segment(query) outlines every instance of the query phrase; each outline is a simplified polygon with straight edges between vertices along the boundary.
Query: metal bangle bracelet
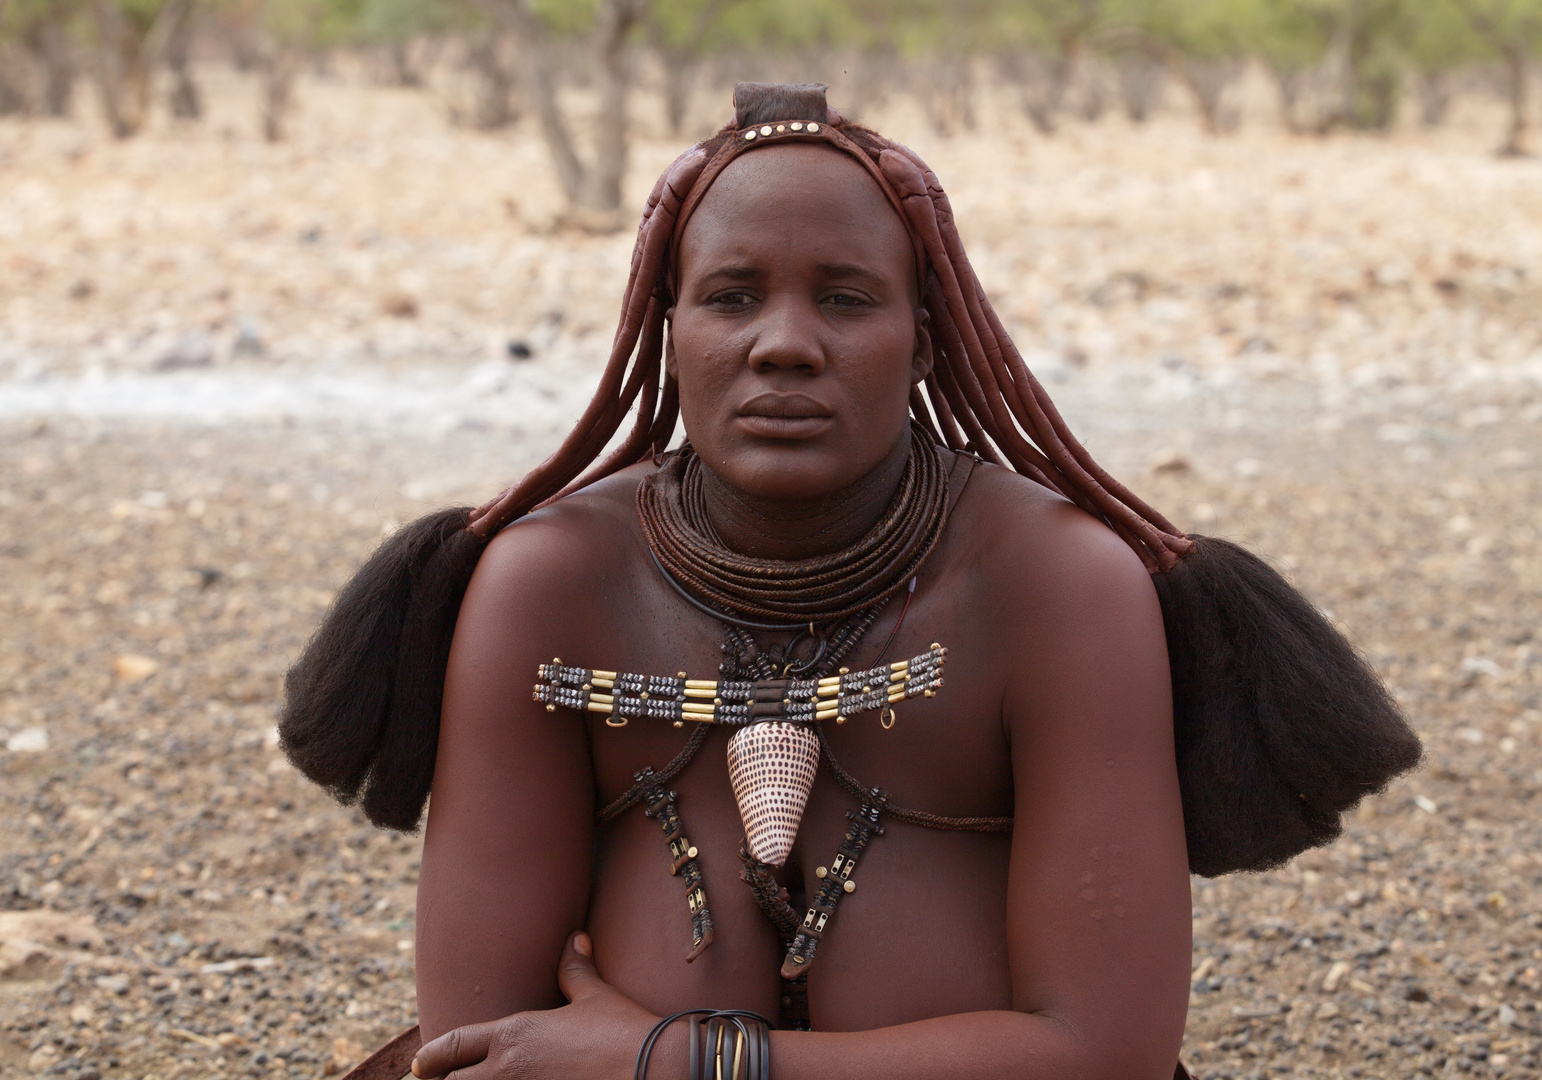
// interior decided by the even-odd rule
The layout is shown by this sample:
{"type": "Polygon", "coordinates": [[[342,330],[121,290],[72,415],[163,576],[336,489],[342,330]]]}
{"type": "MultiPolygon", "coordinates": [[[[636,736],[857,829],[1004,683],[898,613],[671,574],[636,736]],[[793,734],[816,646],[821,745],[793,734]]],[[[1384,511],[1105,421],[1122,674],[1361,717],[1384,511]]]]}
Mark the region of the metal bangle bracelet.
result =
{"type": "MultiPolygon", "coordinates": [[[[746,1046],[752,1050],[741,1080],[770,1080],[770,1054],[769,1033],[771,1025],[761,1014],[746,1010],[727,1010],[695,1009],[681,1011],[661,1019],[650,1030],[639,1051],[634,1071],[634,1080],[645,1080],[652,1052],[658,1040],[669,1026],[680,1019],[702,1017],[707,1021],[720,1020],[729,1022],[744,1039],[746,1046]],[[751,1035],[751,1023],[759,1027],[755,1035],[751,1035]]],[[[705,1077],[710,1063],[708,1058],[698,1057],[694,1034],[704,1026],[693,1022],[691,1045],[689,1049],[690,1073],[692,1077],[705,1077]]],[[[712,1076],[713,1080],[723,1073],[719,1068],[712,1076]]]]}

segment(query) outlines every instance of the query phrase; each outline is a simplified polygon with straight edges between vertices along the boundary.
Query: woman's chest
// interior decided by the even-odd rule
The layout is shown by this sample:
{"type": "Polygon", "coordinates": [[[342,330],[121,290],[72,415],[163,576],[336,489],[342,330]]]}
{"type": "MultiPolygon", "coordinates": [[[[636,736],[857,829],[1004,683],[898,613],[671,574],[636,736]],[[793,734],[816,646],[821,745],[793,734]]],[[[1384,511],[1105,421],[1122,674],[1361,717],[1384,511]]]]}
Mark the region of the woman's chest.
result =
{"type": "MultiPolygon", "coordinates": [[[[1008,843],[1003,833],[981,833],[979,818],[1006,819],[1012,812],[1012,779],[997,679],[971,628],[932,617],[903,625],[881,657],[896,620],[877,624],[869,647],[850,656],[851,675],[892,670],[890,657],[925,658],[942,636],[963,642],[963,650],[950,646],[940,680],[895,678],[933,691],[897,692],[879,708],[842,709],[811,726],[813,750],[784,786],[805,788],[758,799],[745,782],[746,772],[778,783],[775,746],[766,760],[745,768],[743,743],[754,741],[756,723],[714,724],[693,738],[698,720],[597,714],[588,718],[595,775],[602,802],[618,800],[649,770],[669,787],[676,831],[633,805],[602,831],[596,868],[593,926],[630,959],[616,975],[644,978],[686,947],[693,908],[677,862],[692,851],[704,901],[713,913],[718,941],[677,978],[701,993],[720,993],[711,974],[719,962],[773,994],[791,933],[805,932],[812,1008],[825,1027],[935,1014],[941,994],[953,1008],[995,1008],[1004,985],[1003,917],[1008,843]],[[746,884],[741,846],[756,833],[756,811],[768,805],[791,846],[772,872],[771,892],[783,889],[794,925],[777,932],[746,884]],[[871,1014],[873,980],[923,973],[926,995],[882,995],[883,1015],[871,1014]],[[961,955],[979,961],[960,969],[961,955]],[[862,999],[869,1011],[849,1012],[862,999]]],[[[631,655],[634,674],[696,675],[708,649],[686,638],[673,654],[658,649],[661,636],[631,655]]],[[[760,716],[761,731],[786,721],[760,716]]]]}

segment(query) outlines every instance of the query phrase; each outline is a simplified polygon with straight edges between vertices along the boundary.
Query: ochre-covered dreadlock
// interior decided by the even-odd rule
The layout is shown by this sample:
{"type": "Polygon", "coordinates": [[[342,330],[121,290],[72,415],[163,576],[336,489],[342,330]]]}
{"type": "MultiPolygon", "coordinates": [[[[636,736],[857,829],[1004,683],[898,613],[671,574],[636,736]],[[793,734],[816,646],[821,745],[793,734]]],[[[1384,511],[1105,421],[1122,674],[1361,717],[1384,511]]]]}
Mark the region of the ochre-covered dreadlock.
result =
{"type": "Polygon", "coordinates": [[[294,764],[346,802],[360,799],[371,820],[394,829],[415,829],[431,782],[445,667],[460,600],[487,539],[527,512],[657,453],[671,442],[678,419],[678,386],[662,369],[666,309],[672,304],[675,255],[684,226],[713,180],[737,155],[785,141],[823,142],[857,159],[880,186],[910,232],[936,347],[934,371],[911,395],[912,416],[940,443],[1016,470],[1104,521],[1138,554],[1158,584],[1172,663],[1176,740],[1191,865],[1200,874],[1269,867],[1338,835],[1341,812],[1418,761],[1421,748],[1378,679],[1320,613],[1262,561],[1224,540],[1187,536],[1102,469],[1074,436],[1004,330],[965,255],[949,202],[935,175],[913,151],[841,118],[825,101],[824,86],[737,86],[735,122],[677,159],[654,186],[643,215],[609,361],[590,405],[555,453],[495,499],[476,509],[447,510],[412,523],[387,541],[346,587],[288,679],[282,738],[294,764]],[[611,453],[596,461],[635,407],[633,428],[611,453]]]}

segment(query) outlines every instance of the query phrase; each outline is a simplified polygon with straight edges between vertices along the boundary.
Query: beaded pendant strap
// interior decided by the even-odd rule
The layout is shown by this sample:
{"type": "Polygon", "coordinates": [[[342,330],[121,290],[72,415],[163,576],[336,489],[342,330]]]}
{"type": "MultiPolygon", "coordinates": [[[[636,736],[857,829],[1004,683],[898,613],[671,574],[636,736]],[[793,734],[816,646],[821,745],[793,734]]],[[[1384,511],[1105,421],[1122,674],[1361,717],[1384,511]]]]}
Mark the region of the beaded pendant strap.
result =
{"type": "Polygon", "coordinates": [[[623,727],[633,718],[666,720],[681,728],[686,721],[731,725],[776,721],[806,724],[832,720],[842,724],[849,716],[884,709],[884,727],[892,726],[892,705],[917,696],[932,697],[942,685],[947,649],[935,643],[928,652],[907,660],[821,678],[796,678],[749,681],[707,680],[642,675],[564,665],[557,659],[539,666],[533,697],[552,711],[561,706],[604,715],[610,727],[623,727]]]}

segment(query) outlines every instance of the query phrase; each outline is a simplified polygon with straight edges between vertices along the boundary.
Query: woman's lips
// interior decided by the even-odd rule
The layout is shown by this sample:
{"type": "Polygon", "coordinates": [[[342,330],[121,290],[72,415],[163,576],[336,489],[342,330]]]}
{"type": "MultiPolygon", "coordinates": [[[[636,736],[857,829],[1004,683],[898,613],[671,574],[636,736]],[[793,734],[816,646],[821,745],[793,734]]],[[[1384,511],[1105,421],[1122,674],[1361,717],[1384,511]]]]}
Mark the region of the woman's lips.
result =
{"type": "Polygon", "coordinates": [[[792,440],[813,438],[826,430],[833,424],[833,418],[826,416],[790,416],[740,415],[736,421],[737,426],[749,435],[763,438],[792,440]]]}
{"type": "Polygon", "coordinates": [[[737,425],[749,434],[766,438],[792,439],[809,438],[819,434],[829,427],[833,420],[831,410],[820,402],[801,394],[764,393],[744,403],[738,411],[737,425]]]}

